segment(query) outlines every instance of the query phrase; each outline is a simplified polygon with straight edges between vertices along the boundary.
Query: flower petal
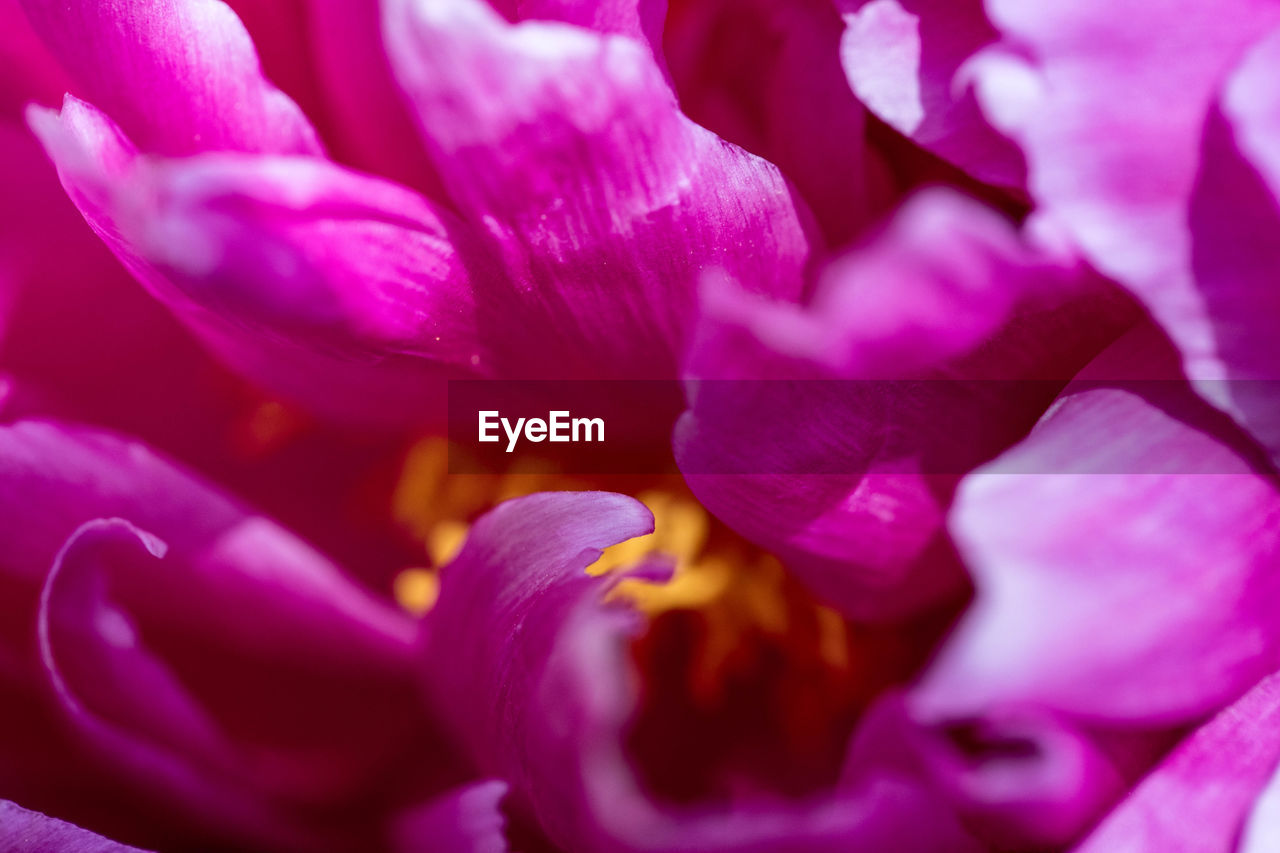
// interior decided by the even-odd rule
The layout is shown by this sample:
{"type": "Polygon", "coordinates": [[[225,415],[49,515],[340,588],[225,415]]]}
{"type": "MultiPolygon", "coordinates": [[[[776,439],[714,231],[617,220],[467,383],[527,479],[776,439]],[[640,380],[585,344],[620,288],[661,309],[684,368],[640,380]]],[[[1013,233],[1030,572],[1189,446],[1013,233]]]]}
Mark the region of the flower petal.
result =
{"type": "Polygon", "coordinates": [[[0,848],[25,853],[141,853],[138,849],[114,842],[71,824],[24,809],[11,802],[0,800],[0,848]]]}
{"type": "Polygon", "coordinates": [[[159,560],[166,550],[165,544],[119,519],[88,522],[73,535],[58,557],[43,590],[38,627],[43,657],[55,692],[76,727],[118,767],[124,778],[141,777],[186,809],[192,809],[208,831],[222,833],[230,825],[232,833],[289,844],[301,843],[293,828],[281,827],[267,809],[239,787],[210,781],[220,772],[229,772],[224,762],[233,750],[213,724],[160,661],[143,649],[136,624],[105,600],[105,577],[112,565],[124,567],[143,554],[159,560]],[[204,765],[203,772],[188,765],[188,761],[204,765]],[[172,754],[180,749],[186,760],[172,754]]]}
{"type": "Polygon", "coordinates": [[[328,119],[325,128],[325,140],[337,160],[417,189],[432,198],[443,198],[442,186],[421,145],[411,112],[393,76],[380,28],[379,4],[361,0],[306,0],[305,28],[328,119]]]}
{"type": "MultiPolygon", "coordinates": [[[[205,486],[143,447],[102,433],[26,420],[0,429],[0,514],[24,524],[7,528],[0,553],[6,620],[37,634],[36,596],[43,582],[38,623],[42,661],[59,709],[92,758],[87,790],[107,776],[173,813],[181,834],[194,824],[236,839],[256,838],[298,847],[302,814],[321,806],[328,834],[369,830],[370,802],[356,816],[338,806],[375,783],[401,759],[426,747],[410,666],[417,632],[409,619],[352,584],[327,560],[275,525],[205,486]]],[[[449,772],[446,761],[423,760],[414,773],[428,782],[449,772]]],[[[3,644],[25,653],[20,639],[3,644]]]]}
{"type": "Polygon", "coordinates": [[[916,710],[931,719],[971,716],[1006,703],[1031,703],[1073,714],[1109,720],[1183,722],[1222,706],[1280,663],[1280,635],[1270,614],[1280,592],[1273,568],[1280,549],[1280,492],[1259,454],[1227,419],[1201,402],[1178,379],[1132,384],[1105,382],[1113,378],[1177,378],[1176,357],[1150,328],[1133,332],[1095,361],[1023,443],[964,481],[949,527],[977,585],[977,598],[914,695],[916,710]]]}
{"type": "Polygon", "coordinates": [[[600,2],[584,4],[570,0],[511,0],[514,4],[515,15],[518,20],[538,19],[559,21],[599,32],[625,35],[650,46],[659,62],[661,57],[663,30],[667,9],[667,0],[604,0],[600,2]]]}
{"type": "Polygon", "coordinates": [[[870,768],[894,767],[928,780],[939,790],[946,808],[954,809],[970,831],[1000,850],[1062,849],[1089,827],[1125,792],[1130,775],[1124,755],[1109,755],[1107,740],[1049,714],[1025,709],[1009,710],[970,722],[954,731],[922,725],[911,718],[902,696],[889,693],[864,716],[851,752],[849,768],[865,773],[870,768]]]}
{"type": "Polygon", "coordinates": [[[926,149],[947,160],[979,180],[999,186],[1020,189],[1025,181],[1025,165],[1019,151],[987,123],[969,86],[963,85],[962,66],[977,50],[991,43],[997,37],[978,0],[840,0],[838,4],[847,26],[841,42],[841,58],[851,88],[875,115],[926,149]]]}
{"type": "MultiPolygon", "coordinates": [[[[1256,317],[1272,323],[1273,302],[1260,306],[1240,296],[1273,300],[1247,283],[1261,268],[1237,278],[1242,269],[1262,259],[1254,234],[1275,218],[1270,191],[1261,195],[1237,165],[1218,164],[1222,139],[1203,142],[1206,123],[1222,82],[1248,48],[1280,23],[1280,8],[1266,0],[1228,0],[1218,3],[1179,0],[1153,6],[1140,0],[1105,2],[1070,0],[989,0],[986,9],[1005,39],[995,53],[974,67],[979,96],[988,115],[1016,138],[1030,163],[1029,189],[1039,208],[1066,229],[1095,267],[1133,291],[1178,346],[1187,372],[1209,399],[1223,404],[1234,359],[1243,355],[1242,372],[1254,371],[1266,351],[1249,327],[1256,317]],[[1220,219],[1226,209],[1233,228],[1249,223],[1238,237],[1220,219]],[[1222,255],[1247,246],[1249,254],[1224,261],[1222,255]]],[[[1259,56],[1254,71],[1245,70],[1228,93],[1227,113],[1256,109],[1266,114],[1271,97],[1258,97],[1274,60],[1259,56]]]]}
{"type": "Polygon", "coordinates": [[[918,786],[896,776],[876,775],[810,803],[783,803],[761,800],[729,806],[677,809],[658,804],[644,792],[625,754],[625,730],[636,708],[636,690],[627,661],[627,645],[639,627],[637,613],[601,600],[612,581],[583,573],[605,546],[652,529],[650,515],[637,501],[616,494],[581,492],[539,494],[505,503],[477,522],[457,559],[443,570],[439,601],[427,618],[426,677],[429,692],[442,700],[447,722],[481,769],[509,780],[519,807],[532,816],[557,845],[581,851],[641,851],[682,850],[811,853],[851,849],[968,849],[963,834],[918,786]]]}
{"type": "Polygon", "coordinates": [[[104,108],[143,150],[172,155],[218,150],[268,152],[286,154],[320,154],[320,145],[310,124],[292,101],[263,78],[251,40],[236,15],[221,0],[71,0],[52,4],[31,0],[21,0],[32,25],[76,83],[76,93],[104,108]]]}
{"type": "Polygon", "coordinates": [[[508,790],[507,784],[496,779],[477,783],[443,794],[399,819],[393,831],[395,853],[508,853],[509,849],[504,832],[506,820],[499,807],[508,790]]]}
{"type": "Polygon", "coordinates": [[[704,313],[689,357],[690,407],[676,428],[676,459],[698,498],[731,527],[781,557],[816,592],[856,618],[892,618],[956,594],[963,580],[941,534],[943,512],[958,477],[1014,442],[1034,422],[1060,385],[1132,320],[1132,312],[1073,259],[1061,259],[1034,244],[977,202],[943,190],[923,193],[909,202],[877,241],[832,263],[808,307],[778,305],[712,281],[704,294],[704,313]]]}
{"type": "Polygon", "coordinates": [[[325,412],[351,420],[382,412],[402,422],[439,415],[444,378],[468,374],[481,362],[468,263],[476,254],[464,248],[468,237],[450,216],[411,192],[316,159],[215,154],[171,160],[140,157],[107,118],[91,106],[69,98],[60,115],[35,110],[30,119],[59,170],[64,186],[93,228],[153,295],[169,306],[222,357],[249,376],[325,412]]]}
{"type": "Polygon", "coordinates": [[[849,88],[838,58],[842,23],[830,0],[703,0],[674,4],[662,42],[684,113],[723,138],[775,164],[797,187],[814,212],[830,246],[846,244],[887,208],[893,191],[889,171],[867,141],[866,111],[849,88]]]}
{"type": "Polygon", "coordinates": [[[623,36],[603,35],[564,24],[533,21],[510,25],[480,0],[394,0],[385,9],[384,33],[397,74],[417,112],[423,138],[455,204],[474,221],[485,223],[515,280],[503,303],[517,305],[523,321],[556,342],[528,352],[518,369],[554,376],[670,377],[692,312],[697,274],[704,268],[722,266],[755,291],[791,298],[799,294],[809,247],[805,212],[774,167],[726,144],[683,117],[649,49],[623,36]]]}
{"type": "Polygon", "coordinates": [[[1280,373],[1280,352],[1274,332],[1280,313],[1280,297],[1273,283],[1280,261],[1280,127],[1276,126],[1280,107],[1272,82],[1280,71],[1280,34],[1278,30],[1255,47],[1227,82],[1217,108],[1205,127],[1203,161],[1190,204],[1191,260],[1200,307],[1197,316],[1211,331],[1211,344],[1198,350],[1186,346],[1193,333],[1188,323],[1167,326],[1167,331],[1182,346],[1188,374],[1204,380],[1197,385],[1202,395],[1231,414],[1257,437],[1276,459],[1280,459],[1280,403],[1275,392],[1280,373]]]}
{"type": "Polygon", "coordinates": [[[1280,755],[1280,677],[1271,675],[1203,726],[1197,729],[1148,775],[1074,851],[1078,853],[1110,853],[1117,850],[1197,851],[1201,853],[1255,853],[1248,845],[1238,847],[1245,820],[1272,775],[1280,755]]]}

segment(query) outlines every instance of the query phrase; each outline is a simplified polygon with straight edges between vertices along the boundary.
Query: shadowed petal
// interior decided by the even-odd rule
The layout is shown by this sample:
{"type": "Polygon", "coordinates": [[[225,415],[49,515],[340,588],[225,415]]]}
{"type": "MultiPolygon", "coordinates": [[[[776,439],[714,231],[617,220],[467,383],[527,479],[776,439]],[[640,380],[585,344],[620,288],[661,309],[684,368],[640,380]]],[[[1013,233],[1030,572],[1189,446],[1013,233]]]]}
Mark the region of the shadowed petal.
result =
{"type": "Polygon", "coordinates": [[[536,820],[552,840],[568,849],[586,851],[752,851],[764,853],[811,853],[854,849],[969,850],[963,834],[922,789],[898,775],[872,775],[847,789],[802,802],[749,801],[733,805],[702,805],[680,809],[659,804],[643,791],[625,752],[625,731],[636,708],[636,689],[627,659],[627,646],[640,627],[638,613],[601,599],[614,581],[583,572],[607,545],[651,530],[652,519],[640,503],[618,494],[584,492],[539,494],[502,504],[477,522],[457,559],[443,570],[439,602],[427,618],[426,681],[430,693],[440,699],[449,724],[482,770],[509,780],[518,806],[536,820]]]}
{"type": "Polygon", "coordinates": [[[1205,397],[1229,413],[1254,434],[1276,459],[1280,459],[1280,399],[1276,393],[1280,372],[1280,349],[1275,331],[1280,321],[1280,292],[1275,285],[1280,256],[1280,102],[1273,83],[1280,71],[1280,35],[1277,31],[1252,50],[1227,83],[1205,130],[1202,166],[1190,204],[1192,266],[1200,307],[1195,319],[1210,326],[1212,344],[1198,351],[1186,347],[1192,333],[1190,323],[1167,326],[1167,331],[1182,347],[1189,376],[1206,379],[1196,386],[1205,397]]]}
{"type": "Polygon", "coordinates": [[[980,0],[839,0],[846,27],[841,46],[842,61],[852,90],[878,117],[926,149],[947,160],[979,180],[999,186],[1020,189],[1025,181],[1025,167],[1020,152],[985,121],[970,87],[962,80],[961,67],[977,50],[995,41],[997,34],[987,20],[980,0]]]}

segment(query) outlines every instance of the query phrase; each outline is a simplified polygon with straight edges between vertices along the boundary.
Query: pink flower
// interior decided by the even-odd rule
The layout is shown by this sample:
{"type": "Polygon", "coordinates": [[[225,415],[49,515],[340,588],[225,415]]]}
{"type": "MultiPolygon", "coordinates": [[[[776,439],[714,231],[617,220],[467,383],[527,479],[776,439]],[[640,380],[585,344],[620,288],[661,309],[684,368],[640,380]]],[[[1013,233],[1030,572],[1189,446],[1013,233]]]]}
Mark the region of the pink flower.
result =
{"type": "Polygon", "coordinates": [[[1277,9],[1263,0],[1096,3],[1058,0],[638,0],[581,4],[556,0],[0,0],[0,165],[8,189],[0,218],[0,847],[22,851],[172,849],[802,853],[866,850],[1269,851],[1277,837],[1280,398],[1274,393],[1280,188],[1277,9]],[[652,401],[611,461],[673,459],[678,469],[579,475],[569,455],[512,454],[495,474],[462,475],[445,392],[453,380],[502,380],[552,398],[585,379],[652,401]]]}

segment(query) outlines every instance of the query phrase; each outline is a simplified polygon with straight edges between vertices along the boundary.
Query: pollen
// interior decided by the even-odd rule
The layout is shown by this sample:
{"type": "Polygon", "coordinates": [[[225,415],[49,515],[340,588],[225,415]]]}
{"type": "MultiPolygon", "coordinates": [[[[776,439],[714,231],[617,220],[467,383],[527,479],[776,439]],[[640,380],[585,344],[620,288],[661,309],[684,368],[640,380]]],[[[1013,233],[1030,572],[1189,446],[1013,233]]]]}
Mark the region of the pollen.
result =
{"type": "Polygon", "coordinates": [[[421,615],[433,608],[439,593],[439,577],[437,572],[429,568],[416,567],[402,570],[393,581],[393,592],[396,602],[406,611],[414,615],[421,615]]]}

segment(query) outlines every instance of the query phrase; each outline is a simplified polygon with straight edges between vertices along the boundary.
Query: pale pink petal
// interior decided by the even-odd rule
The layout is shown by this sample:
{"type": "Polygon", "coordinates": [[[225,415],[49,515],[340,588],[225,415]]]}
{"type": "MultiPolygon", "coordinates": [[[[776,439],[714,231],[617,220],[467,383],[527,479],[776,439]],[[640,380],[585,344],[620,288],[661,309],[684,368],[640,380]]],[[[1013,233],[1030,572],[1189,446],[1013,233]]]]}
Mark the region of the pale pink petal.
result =
{"type": "Polygon", "coordinates": [[[1280,550],[1280,494],[1259,450],[1224,416],[1204,403],[1179,378],[1174,354],[1156,332],[1147,327],[1127,336],[1101,356],[1065,393],[1025,441],[963,482],[949,526],[977,586],[976,599],[914,695],[915,708],[932,720],[971,716],[1004,704],[1033,704],[1088,718],[1169,724],[1189,721],[1231,700],[1280,663],[1280,627],[1271,615],[1280,596],[1274,565],[1280,550]]]}
{"type": "Polygon", "coordinates": [[[987,20],[980,0],[838,0],[846,26],[841,45],[841,58],[850,85],[864,104],[882,120],[924,148],[945,159],[981,181],[1008,188],[1021,189],[1025,180],[1025,167],[1019,150],[988,124],[962,71],[964,63],[979,50],[994,41],[998,35],[987,20]]]}

